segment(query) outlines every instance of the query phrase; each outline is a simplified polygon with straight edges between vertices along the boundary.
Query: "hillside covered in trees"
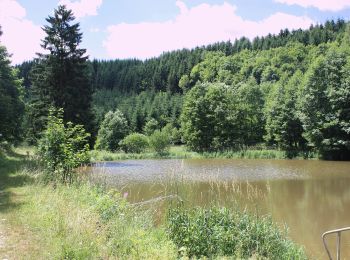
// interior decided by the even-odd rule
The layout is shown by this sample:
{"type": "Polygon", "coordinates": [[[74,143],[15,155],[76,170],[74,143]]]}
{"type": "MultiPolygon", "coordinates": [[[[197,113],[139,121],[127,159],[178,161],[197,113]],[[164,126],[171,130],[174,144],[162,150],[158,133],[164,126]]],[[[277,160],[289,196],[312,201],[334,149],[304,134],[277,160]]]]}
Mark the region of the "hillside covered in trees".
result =
{"type": "MultiPolygon", "coordinates": [[[[146,60],[117,60],[111,61],[95,60],[87,62],[87,70],[93,95],[93,106],[95,134],[108,111],[120,110],[127,121],[129,132],[144,132],[151,124],[154,129],[172,129],[169,133],[176,133],[175,143],[184,143],[194,151],[218,151],[256,146],[267,146],[290,151],[317,151],[326,158],[343,159],[349,158],[350,150],[350,35],[349,23],[340,20],[312,26],[307,30],[282,30],[279,34],[256,38],[251,41],[244,37],[233,42],[223,42],[188,50],[187,49],[164,53],[159,57],[146,60]]],[[[24,100],[29,103],[33,98],[33,69],[38,61],[29,61],[17,66],[25,88],[24,100]]]]}

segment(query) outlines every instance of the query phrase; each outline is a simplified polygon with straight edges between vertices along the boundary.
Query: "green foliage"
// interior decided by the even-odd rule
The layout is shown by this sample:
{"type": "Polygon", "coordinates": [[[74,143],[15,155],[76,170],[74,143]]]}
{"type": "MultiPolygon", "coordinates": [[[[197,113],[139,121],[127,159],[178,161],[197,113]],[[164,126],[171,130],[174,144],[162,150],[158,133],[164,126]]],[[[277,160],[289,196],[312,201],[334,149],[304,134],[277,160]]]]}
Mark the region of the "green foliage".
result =
{"type": "Polygon", "coordinates": [[[158,121],[153,118],[152,118],[148,121],[147,121],[143,129],[143,131],[145,134],[145,135],[149,136],[153,134],[156,130],[159,130],[159,125],[158,121]]]}
{"type": "Polygon", "coordinates": [[[159,154],[155,153],[149,149],[143,153],[135,154],[137,153],[114,152],[102,151],[96,150],[90,151],[91,159],[92,162],[110,161],[123,160],[156,159],[154,158],[171,159],[177,159],[200,158],[204,158],[203,155],[185,149],[185,146],[171,146],[167,154],[159,154]]]}
{"type": "Polygon", "coordinates": [[[235,104],[234,102],[236,98],[234,94],[234,90],[228,86],[221,84],[198,84],[188,92],[185,98],[181,119],[182,129],[186,143],[192,149],[196,151],[208,151],[233,146],[235,139],[239,138],[237,132],[235,104]]]}
{"type": "MultiPolygon", "coordinates": [[[[252,41],[244,37],[232,43],[224,42],[189,50],[174,51],[146,61],[133,60],[95,61],[89,62],[91,82],[95,90],[93,106],[98,125],[101,125],[106,113],[118,109],[124,114],[130,131],[151,135],[154,130],[166,127],[172,143],[187,142],[189,148],[201,152],[213,152],[231,150],[239,151],[263,142],[268,145],[287,151],[289,155],[298,154],[300,150],[325,154],[333,153],[338,154],[340,159],[349,157],[348,106],[347,73],[349,50],[349,23],[339,20],[329,21],[322,25],[311,26],[308,30],[281,30],[279,34],[256,38],[252,41]],[[330,51],[336,53],[333,63],[327,58],[329,72],[321,73],[323,65],[315,64],[326,54],[331,57],[330,51]],[[184,96],[179,93],[185,94],[186,101],[183,105],[184,96]],[[315,72],[315,67],[319,68],[320,72],[315,72]],[[321,101],[313,103],[317,98],[321,101]],[[321,87],[326,83],[328,87],[321,87]]],[[[50,93],[57,93],[46,86],[53,79],[66,79],[52,76],[59,71],[54,60],[39,59],[34,65],[33,74],[33,85],[27,122],[34,138],[45,123],[48,104],[56,104],[50,93]]],[[[26,75],[30,64],[25,63],[20,67],[21,75],[26,75]]],[[[103,149],[117,149],[117,144],[110,148],[103,149]]],[[[68,32],[75,31],[71,27],[68,32]]],[[[51,34],[52,29],[46,28],[51,34]]]]}
{"type": "Polygon", "coordinates": [[[170,138],[168,133],[163,130],[161,130],[163,131],[157,130],[150,136],[149,137],[149,142],[150,148],[152,148],[157,154],[162,155],[169,153],[170,145],[170,138]]]}
{"type": "Polygon", "coordinates": [[[47,127],[39,144],[38,152],[44,167],[47,180],[57,182],[68,183],[72,183],[73,179],[74,169],[75,169],[85,163],[89,162],[89,149],[88,138],[91,136],[85,132],[83,126],[79,125],[73,125],[70,121],[64,126],[63,115],[63,109],[56,110],[50,110],[47,127]]]}
{"type": "Polygon", "coordinates": [[[174,126],[173,124],[169,123],[161,130],[167,132],[169,135],[171,144],[176,145],[182,144],[182,134],[181,130],[175,127],[174,126]]]}
{"type": "Polygon", "coordinates": [[[325,57],[321,56],[314,61],[307,74],[305,87],[302,94],[301,117],[305,132],[305,136],[311,146],[312,146],[324,156],[336,159],[346,159],[350,158],[350,77],[349,69],[350,67],[349,50],[330,49],[325,57]]]}
{"type": "Polygon", "coordinates": [[[110,111],[106,114],[104,119],[99,129],[96,143],[95,148],[100,150],[102,149],[110,151],[116,151],[119,147],[119,142],[127,135],[129,131],[127,122],[123,114],[118,109],[114,112],[110,111]]]}
{"type": "MultiPolygon", "coordinates": [[[[202,61],[205,52],[220,52],[226,56],[253,50],[253,51],[270,50],[275,48],[287,46],[291,42],[300,43],[301,46],[316,45],[336,41],[339,36],[344,33],[347,24],[344,20],[340,20],[334,21],[328,21],[324,24],[312,25],[309,29],[301,30],[301,29],[290,31],[288,29],[282,30],[276,35],[272,34],[262,37],[256,37],[251,42],[248,38],[243,37],[232,42],[220,42],[201,47],[197,47],[191,50],[186,49],[169,52],[163,54],[159,57],[150,59],[143,61],[132,59],[124,60],[102,61],[94,60],[88,63],[94,89],[103,89],[116,90],[121,93],[136,92],[153,89],[160,91],[169,91],[173,93],[180,92],[184,89],[180,87],[191,87],[197,82],[192,82],[192,79],[187,80],[183,75],[190,75],[191,71],[198,63],[202,61]]],[[[258,70],[254,70],[256,75],[260,77],[265,67],[261,63],[258,70]]],[[[278,71],[276,66],[265,70],[264,75],[272,76],[268,71],[278,71]]],[[[23,73],[26,83],[26,64],[24,64],[23,73]]],[[[293,54],[291,57],[300,58],[293,54]]],[[[226,84],[230,84],[225,81],[220,81],[226,84]]],[[[256,81],[260,84],[260,79],[256,81]]]]}
{"type": "Polygon", "coordinates": [[[185,140],[190,148],[196,151],[209,151],[229,149],[236,149],[244,145],[252,145],[262,141],[264,121],[262,109],[264,104],[263,93],[253,80],[234,88],[223,84],[198,84],[188,92],[185,98],[181,119],[183,132],[185,140]]]}
{"type": "Polygon", "coordinates": [[[149,146],[148,139],[145,135],[137,133],[132,133],[125,137],[120,143],[120,145],[123,151],[124,151],[127,153],[143,153],[148,147],[149,146]]]}
{"type": "Polygon", "coordinates": [[[144,91],[138,94],[134,93],[120,93],[119,91],[111,90],[98,90],[94,95],[94,110],[98,122],[102,122],[104,116],[108,111],[118,109],[124,114],[132,131],[137,132],[142,132],[149,136],[155,129],[160,129],[169,123],[178,124],[178,118],[181,112],[183,97],[179,94],[172,94],[168,92],[156,92],[153,90],[144,91]],[[150,130],[144,133],[145,126],[150,120],[152,124],[150,130]],[[157,121],[157,125],[155,125],[155,120],[157,121]]]}
{"type": "Polygon", "coordinates": [[[94,124],[91,109],[92,94],[90,81],[87,68],[87,56],[85,56],[86,50],[78,48],[82,41],[82,33],[80,33],[79,23],[73,23],[74,19],[73,13],[64,6],[59,6],[54,12],[54,16],[50,16],[45,20],[49,23],[43,27],[45,33],[45,37],[42,42],[42,46],[45,50],[47,54],[40,54],[33,67],[30,76],[32,82],[30,104],[28,111],[28,122],[29,134],[32,139],[38,138],[46,125],[46,118],[48,114],[48,108],[52,105],[57,108],[63,108],[64,112],[63,117],[64,121],[83,125],[88,132],[94,133],[94,124]]]}
{"type": "Polygon", "coordinates": [[[302,85],[303,74],[299,70],[287,83],[285,82],[278,84],[276,90],[272,92],[269,102],[266,107],[266,123],[265,127],[267,133],[265,137],[269,144],[277,144],[279,148],[291,151],[292,150],[302,150],[306,148],[306,141],[303,137],[303,127],[299,117],[298,106],[297,107],[300,93],[300,89],[302,85]]]}
{"type": "Polygon", "coordinates": [[[248,81],[253,77],[258,84],[266,82],[276,82],[285,77],[289,77],[293,75],[297,69],[298,69],[305,73],[310,58],[308,55],[311,49],[322,48],[323,44],[318,47],[305,46],[299,43],[292,42],[283,47],[282,47],[258,51],[259,50],[251,51],[246,50],[230,56],[226,56],[222,53],[212,53],[205,56],[204,60],[195,66],[192,70],[190,76],[190,80],[194,82],[222,82],[228,85],[234,85],[248,81]]]}
{"type": "Polygon", "coordinates": [[[256,82],[254,78],[250,78],[248,81],[238,86],[237,97],[238,95],[237,105],[238,115],[237,120],[240,126],[241,143],[246,146],[250,146],[262,142],[263,138],[265,121],[263,110],[265,100],[264,99],[263,93],[260,87],[256,82]]]}
{"type": "Polygon", "coordinates": [[[170,238],[185,256],[194,257],[207,257],[211,258],[220,257],[232,257],[240,259],[254,258],[273,259],[306,259],[306,256],[302,249],[286,237],[285,233],[280,231],[270,218],[251,215],[245,212],[233,211],[223,208],[216,208],[204,209],[198,208],[187,210],[182,207],[169,210],[168,217],[168,233],[170,238]]]}
{"type": "Polygon", "coordinates": [[[181,92],[186,93],[189,88],[190,90],[191,84],[191,83],[190,79],[188,75],[183,75],[179,81],[179,88],[183,91],[181,92]]]}
{"type": "Polygon", "coordinates": [[[0,143],[4,141],[14,143],[20,141],[23,136],[22,132],[21,123],[23,117],[24,109],[24,105],[21,99],[20,95],[21,81],[17,79],[16,71],[11,68],[9,57],[10,57],[5,47],[0,44],[0,143]]]}

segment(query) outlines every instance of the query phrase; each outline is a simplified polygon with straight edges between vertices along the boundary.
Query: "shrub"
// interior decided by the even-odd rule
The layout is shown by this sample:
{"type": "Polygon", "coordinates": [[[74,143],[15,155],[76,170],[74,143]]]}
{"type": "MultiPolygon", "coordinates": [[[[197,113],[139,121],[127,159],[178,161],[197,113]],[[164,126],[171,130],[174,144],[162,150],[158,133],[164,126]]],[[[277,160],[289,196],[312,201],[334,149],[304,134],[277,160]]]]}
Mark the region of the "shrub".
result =
{"type": "Polygon", "coordinates": [[[45,170],[47,180],[58,181],[65,183],[72,183],[72,170],[89,161],[89,146],[88,141],[90,134],[86,133],[82,125],[73,125],[70,121],[64,126],[63,119],[63,110],[61,109],[56,110],[51,108],[48,120],[47,129],[44,131],[43,136],[39,143],[39,154],[45,170]]]}
{"type": "Polygon", "coordinates": [[[174,127],[173,124],[169,123],[161,130],[169,134],[169,136],[171,144],[175,145],[176,144],[181,144],[182,139],[181,132],[178,128],[174,127]]]}
{"type": "Polygon", "coordinates": [[[147,149],[148,145],[148,139],[145,135],[137,133],[132,133],[124,138],[120,143],[120,147],[127,153],[141,153],[145,151],[147,149]]]}
{"type": "Polygon", "coordinates": [[[149,136],[153,134],[154,132],[155,131],[159,129],[159,125],[158,121],[152,118],[151,118],[145,125],[143,130],[145,134],[145,135],[149,136]]]}
{"type": "Polygon", "coordinates": [[[150,146],[157,154],[162,155],[166,154],[169,152],[170,146],[170,139],[168,133],[165,131],[156,130],[149,138],[149,142],[150,146]]]}
{"type": "Polygon", "coordinates": [[[232,256],[239,259],[254,257],[265,259],[307,259],[303,250],[286,237],[268,217],[259,217],[240,212],[233,212],[225,208],[218,208],[204,209],[200,208],[192,209],[185,209],[178,207],[169,211],[167,228],[170,239],[177,245],[179,249],[190,257],[200,257],[205,256],[211,258],[222,256],[232,256]]]}
{"type": "Polygon", "coordinates": [[[106,114],[104,119],[99,130],[96,143],[95,148],[101,150],[116,151],[119,147],[119,142],[127,135],[128,131],[128,126],[127,121],[122,113],[118,109],[114,112],[110,111],[106,114]]]}

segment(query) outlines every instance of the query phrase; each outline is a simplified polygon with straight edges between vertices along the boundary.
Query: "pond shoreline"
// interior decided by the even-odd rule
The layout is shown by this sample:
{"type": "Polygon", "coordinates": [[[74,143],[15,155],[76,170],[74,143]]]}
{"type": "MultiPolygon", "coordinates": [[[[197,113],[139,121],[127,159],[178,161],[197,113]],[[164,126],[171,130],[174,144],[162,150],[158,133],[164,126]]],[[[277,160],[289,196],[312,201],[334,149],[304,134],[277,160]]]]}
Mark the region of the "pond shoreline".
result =
{"type": "MultiPolygon", "coordinates": [[[[212,205],[221,206],[235,210],[239,209],[260,215],[271,215],[274,222],[279,223],[282,228],[286,224],[290,229],[290,237],[299,244],[304,245],[308,254],[312,255],[317,259],[326,257],[320,236],[325,231],[347,225],[350,206],[348,191],[350,180],[350,162],[314,160],[291,160],[261,159],[257,160],[241,159],[196,158],[194,159],[161,159],[127,160],[99,163],[95,167],[91,167],[87,172],[92,181],[110,188],[119,190],[127,199],[129,203],[136,204],[148,201],[152,201],[169,196],[176,196],[188,206],[206,208],[212,205]]],[[[169,205],[174,205],[174,200],[157,202],[157,210],[158,214],[169,205]]]]}
{"type": "Polygon", "coordinates": [[[91,162],[104,162],[108,161],[131,160],[154,159],[226,159],[277,159],[300,160],[320,160],[319,155],[315,153],[311,152],[300,151],[292,153],[287,151],[267,149],[254,149],[238,150],[240,151],[233,150],[217,152],[209,152],[199,153],[191,151],[186,150],[185,146],[172,146],[167,154],[161,155],[152,152],[138,153],[134,153],[114,152],[94,150],[90,151],[91,158],[91,162]]]}

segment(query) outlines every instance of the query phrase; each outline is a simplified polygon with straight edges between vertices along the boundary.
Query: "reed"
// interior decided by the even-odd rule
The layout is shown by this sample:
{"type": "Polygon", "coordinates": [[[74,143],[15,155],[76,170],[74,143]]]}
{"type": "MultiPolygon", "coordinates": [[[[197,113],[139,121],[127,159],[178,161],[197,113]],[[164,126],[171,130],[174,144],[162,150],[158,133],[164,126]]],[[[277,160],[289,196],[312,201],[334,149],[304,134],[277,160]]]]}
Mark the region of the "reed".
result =
{"type": "Polygon", "coordinates": [[[168,234],[180,250],[181,257],[200,258],[205,257],[210,259],[217,258],[228,257],[236,259],[305,259],[307,258],[302,247],[298,246],[288,239],[286,231],[280,230],[270,217],[253,215],[246,212],[224,208],[213,207],[208,209],[199,208],[189,209],[180,206],[169,210],[168,216],[168,234]]]}
{"type": "Polygon", "coordinates": [[[96,162],[101,161],[113,161],[117,160],[138,159],[188,159],[211,158],[241,159],[319,159],[319,155],[317,153],[310,151],[299,151],[293,152],[274,149],[256,149],[252,148],[239,150],[231,150],[212,152],[207,152],[199,153],[187,150],[185,146],[171,146],[169,153],[162,155],[147,151],[139,154],[119,152],[98,151],[96,150],[90,152],[92,160],[96,162]]]}

